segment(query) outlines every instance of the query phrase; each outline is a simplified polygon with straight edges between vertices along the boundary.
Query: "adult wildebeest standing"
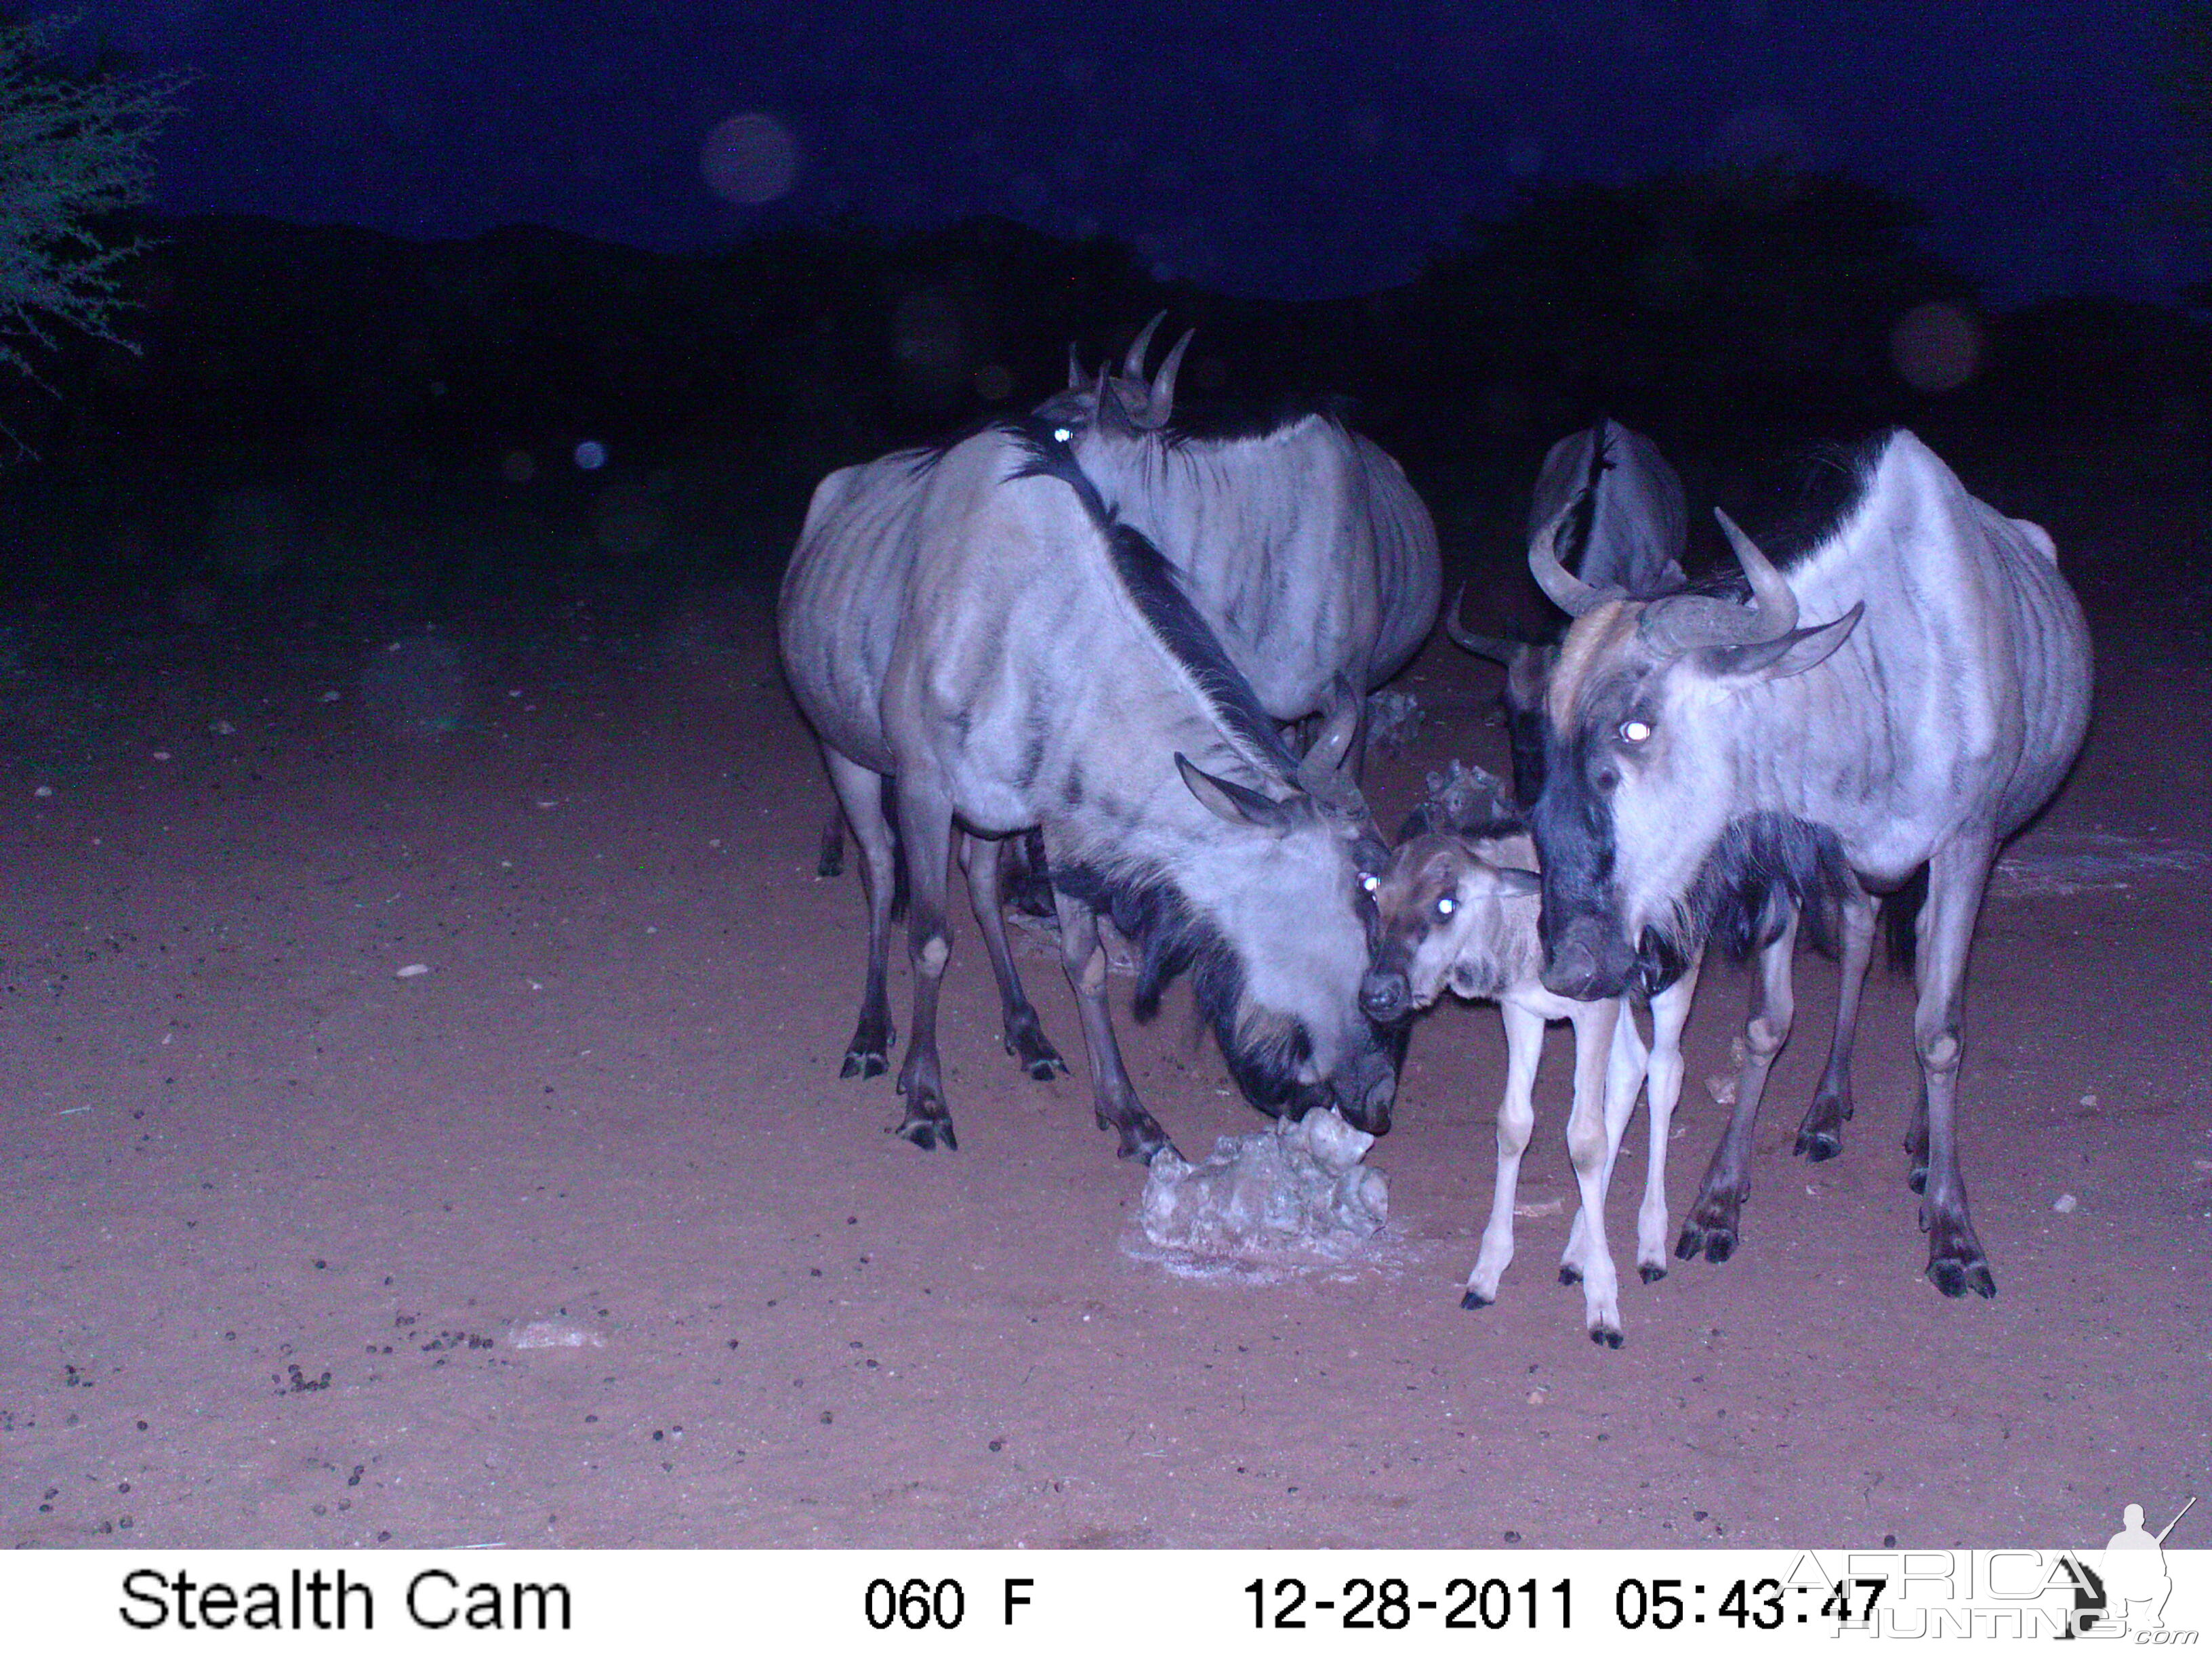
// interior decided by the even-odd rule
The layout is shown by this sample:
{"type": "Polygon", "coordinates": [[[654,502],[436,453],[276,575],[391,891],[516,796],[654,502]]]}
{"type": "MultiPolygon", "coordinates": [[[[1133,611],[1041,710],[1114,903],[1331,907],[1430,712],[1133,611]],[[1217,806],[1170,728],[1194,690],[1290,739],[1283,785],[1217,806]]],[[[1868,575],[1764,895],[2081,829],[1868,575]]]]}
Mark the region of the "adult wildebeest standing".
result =
{"type": "Polygon", "coordinates": [[[1039,827],[1054,872],[1064,965],[1079,997],[1100,1125],[1118,1130],[1124,1155],[1148,1158],[1167,1141],[1124,1073],[1110,1021],[1096,912],[1106,908],[1146,953],[1136,998],[1140,1018],[1155,1010],[1167,981],[1187,967],[1232,1076],[1255,1105],[1283,1112],[1334,1103],[1362,1128],[1387,1127],[1395,1055],[1357,1006],[1367,954],[1359,878],[1384,857],[1363,802],[1340,766],[1358,710],[1347,699],[1304,763],[1296,761],[1156,549],[1109,511],[1063,443],[1033,425],[991,429],[958,444],[873,464],[912,469],[912,492],[866,491],[869,510],[898,516],[897,533],[856,538],[841,521],[867,470],[836,474],[818,489],[781,595],[780,637],[788,680],[817,737],[864,858],[870,908],[870,968],[853,1051],[882,1064],[890,1037],[884,985],[893,849],[881,804],[888,778],[910,878],[909,948],[915,983],[913,1032],[898,1080],[908,1105],[900,1132],[922,1146],[953,1143],[935,1039],[936,1004],[950,945],[944,895],[955,825],[969,831],[971,894],[988,936],[996,914],[998,838],[1039,827]]]}
{"type": "MultiPolygon", "coordinates": [[[[1679,476],[1652,441],[1607,417],[1592,428],[1558,441],[1546,454],[1532,498],[1527,532],[1532,542],[1556,524],[1560,561],[1587,584],[1640,599],[1657,599],[1687,585],[1682,562],[1688,538],[1686,495],[1679,476]]],[[[1457,604],[1446,620],[1447,634],[1461,647],[1499,663],[1508,670],[1504,700],[1517,801],[1524,809],[1532,806],[1541,787],[1543,690],[1558,653],[1556,644],[1496,638],[1472,633],[1460,623],[1457,604]]]]}
{"type": "MultiPolygon", "coordinates": [[[[1061,435],[1118,515],[1158,549],[1271,719],[1286,724],[1328,713],[1345,684],[1357,698],[1348,762],[1354,780],[1362,769],[1366,694],[1402,669],[1434,626],[1442,573],[1432,520],[1394,459],[1325,412],[1289,412],[1249,426],[1189,426],[1175,422],[1176,379],[1192,337],[1187,331],[1147,380],[1144,362],[1161,317],[1156,315],[1128,349],[1121,374],[1085,379],[1071,352],[1069,387],[1039,405],[1035,420],[1061,435]]],[[[956,511],[940,488],[924,507],[919,460],[932,452],[914,450],[834,474],[817,489],[801,540],[817,562],[833,562],[854,574],[842,601],[872,613],[855,630],[882,636],[896,624],[920,514],[956,511]]],[[[978,919],[1000,993],[1007,1049],[1035,1079],[1064,1068],[1022,987],[994,897],[1000,848],[963,846],[978,919]]],[[[846,1063],[847,1074],[884,1070],[885,1044],[862,1032],[846,1063]]],[[[824,830],[819,872],[836,873],[842,842],[834,813],[824,830]]],[[[873,676],[868,654],[835,671],[848,682],[873,676]]],[[[871,808],[841,793],[847,817],[871,808]]]]}
{"type": "MultiPolygon", "coordinates": [[[[1956,1141],[1963,979],[1971,937],[1996,848],[2051,797],[2078,750],[2087,721],[2092,662],[2086,624],[2045,532],[1975,501],[1945,465],[1911,434],[1898,430],[1871,447],[1856,501],[1784,575],[1723,517],[1753,601],[1686,593],[1645,602],[1592,587],[1563,569],[1546,534],[1531,545],[1530,568],[1554,600],[1576,617],[1546,692],[1546,779],[1531,823],[1541,857],[1547,986],[1577,999],[1617,994],[1634,979],[1656,988],[1697,950],[1712,918],[1750,888],[1843,895],[1847,956],[1863,962],[1878,892],[1927,867],[1928,895],[1919,933],[1915,1041],[1923,1088],[1910,1141],[1929,1243],[1928,1275],[1945,1295],[1994,1294],[1995,1284],[1969,1216],[1956,1141]]],[[[1746,1185],[1755,1088],[1741,1098],[1677,1244],[1683,1257],[1731,1251],[1746,1185]]],[[[1761,952],[1763,1011],[1752,1023],[1746,1076],[1759,1082],[1789,1033],[1794,915],[1761,952]]]]}

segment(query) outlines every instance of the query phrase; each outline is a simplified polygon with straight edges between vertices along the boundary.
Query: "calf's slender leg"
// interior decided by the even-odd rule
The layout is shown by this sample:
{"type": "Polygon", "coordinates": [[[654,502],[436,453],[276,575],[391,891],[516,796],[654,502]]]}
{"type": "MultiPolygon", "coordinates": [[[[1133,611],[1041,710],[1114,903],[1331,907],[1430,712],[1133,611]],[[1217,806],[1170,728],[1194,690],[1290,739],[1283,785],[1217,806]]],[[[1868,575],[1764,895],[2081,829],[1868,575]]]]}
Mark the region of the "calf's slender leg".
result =
{"type": "MultiPolygon", "coordinates": [[[[1625,1135],[1648,1071],[1650,1054],[1637,1028],[1632,1007],[1623,1000],[1613,1024],[1604,1099],[1606,1156],[1599,1182],[1601,1210],[1609,1194],[1611,1178],[1625,1135]]],[[[1560,1282],[1571,1285],[1582,1281],[1584,1261],[1592,1247],[1588,1215],[1578,1208],[1561,1261],[1560,1282]]]]}
{"type": "Polygon", "coordinates": [[[1508,1074],[1496,1124],[1497,1158],[1492,1204],[1475,1264],[1467,1281],[1462,1305],[1471,1310],[1495,1302],[1500,1279],[1514,1253],[1513,1221],[1518,1170],[1534,1127],[1533,1086],[1541,1056],[1545,1024],[1543,1015],[1514,1000],[1501,1002],[1508,1048],[1508,1074]]]}
{"type": "Polygon", "coordinates": [[[1701,963],[1694,963],[1679,981],[1652,1000],[1653,1035],[1647,1067],[1648,1164],[1644,1197],[1638,1215],[1638,1252],[1639,1275],[1647,1285],[1664,1277],[1667,1272],[1668,1218],[1665,1176],[1672,1117],[1680,1097],[1684,1073],[1680,1038],[1693,1001],[1701,963]]]}
{"type": "MultiPolygon", "coordinates": [[[[1623,1007],[1619,998],[1575,1005],[1569,1017],[1575,1027],[1576,1058],[1573,1105],[1567,1127],[1567,1143],[1579,1193],[1587,1243],[1581,1266],[1587,1329],[1593,1341],[1615,1349],[1622,1346],[1616,1277],[1605,1230],[1604,1204],[1608,1170],[1608,1146],[1618,1142],[1608,1132],[1608,1079],[1615,1078],[1613,1030],[1623,1007]]],[[[1634,1097],[1632,1087],[1627,1093],[1631,1106],[1634,1097]]]]}

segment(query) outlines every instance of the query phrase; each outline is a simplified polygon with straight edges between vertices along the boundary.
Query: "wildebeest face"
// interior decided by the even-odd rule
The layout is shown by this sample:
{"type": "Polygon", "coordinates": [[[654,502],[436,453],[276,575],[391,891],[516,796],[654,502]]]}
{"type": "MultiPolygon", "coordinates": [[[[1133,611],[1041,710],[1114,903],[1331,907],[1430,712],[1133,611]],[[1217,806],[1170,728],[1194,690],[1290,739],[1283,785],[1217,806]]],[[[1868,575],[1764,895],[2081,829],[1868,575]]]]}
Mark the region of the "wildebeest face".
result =
{"type": "Polygon", "coordinates": [[[1249,1099],[1263,1109],[1297,1115],[1316,1106],[1333,1106],[1356,1126],[1375,1134],[1388,1131],[1402,1043],[1367,1018],[1358,997],[1368,960],[1369,880],[1377,878],[1388,857],[1356,794],[1325,802],[1308,794],[1273,802],[1210,778],[1185,762],[1184,775],[1194,794],[1232,826],[1209,856],[1209,911],[1235,971],[1209,974],[1202,963],[1194,982],[1202,1011],[1212,1023],[1229,1068],[1249,1099]]]}
{"type": "Polygon", "coordinates": [[[1685,908],[1699,871],[1732,819],[1769,805],[1758,798],[1763,752],[1796,735],[1764,731],[1746,716],[1739,697],[1747,689],[1814,667],[1850,634],[1858,611],[1823,627],[1792,631],[1771,641],[1683,649],[1646,620],[1657,605],[1610,600],[1588,611],[1568,633],[1546,698],[1546,781],[1530,822],[1543,861],[1545,984],[1556,994],[1586,1000],[1620,994],[1632,981],[1649,994],[1673,979],[1700,942],[1685,908]]]}
{"type": "Polygon", "coordinates": [[[1362,1005],[1370,1019],[1388,1026],[1435,1002],[1447,985],[1457,994],[1470,999],[1496,996],[1505,988],[1499,943],[1506,931],[1500,907],[1520,902],[1532,911],[1540,878],[1530,871],[1493,863],[1461,836],[1439,832],[1414,837],[1395,850],[1371,890],[1376,909],[1370,963],[1362,984],[1362,1005]]]}

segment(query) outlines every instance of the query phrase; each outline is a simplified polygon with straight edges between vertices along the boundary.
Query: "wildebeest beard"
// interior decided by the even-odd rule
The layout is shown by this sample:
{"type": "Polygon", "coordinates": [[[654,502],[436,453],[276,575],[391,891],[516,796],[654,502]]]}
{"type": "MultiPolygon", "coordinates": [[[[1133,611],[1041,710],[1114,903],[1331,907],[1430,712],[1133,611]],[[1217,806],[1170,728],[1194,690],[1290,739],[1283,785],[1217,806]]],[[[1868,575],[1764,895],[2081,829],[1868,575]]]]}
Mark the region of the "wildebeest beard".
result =
{"type": "MultiPolygon", "coordinates": [[[[1644,926],[1634,945],[1636,988],[1649,997],[1674,982],[1708,941],[1716,942],[1739,961],[1778,938],[1795,903],[1805,939],[1831,957],[1838,952],[1841,902],[1853,883],[1839,841],[1832,830],[1783,813],[1753,812],[1731,819],[1710,849],[1686,892],[1678,896],[1662,920],[1644,926]]],[[[1613,884],[1618,840],[1612,800],[1589,782],[1583,749],[1594,727],[1586,724],[1567,739],[1547,729],[1545,787],[1529,816],[1540,853],[1543,898],[1540,927],[1547,956],[1571,919],[1595,915],[1624,926],[1613,884]]]]}
{"type": "Polygon", "coordinates": [[[1237,953],[1212,921],[1191,904],[1164,872],[1137,870],[1115,873],[1097,865],[1054,863],[1051,876],[1055,887],[1105,916],[1142,951],[1133,1006],[1140,1023],[1157,1017],[1165,989],[1183,972],[1189,971],[1199,1017],[1212,1026],[1230,1075],[1250,1103],[1268,1114],[1302,1115],[1309,1108],[1329,1104],[1328,1085],[1300,1082],[1298,1073],[1311,1057],[1310,1038],[1299,1022],[1287,1016],[1240,1017],[1244,1003],[1244,972],[1237,953]]]}

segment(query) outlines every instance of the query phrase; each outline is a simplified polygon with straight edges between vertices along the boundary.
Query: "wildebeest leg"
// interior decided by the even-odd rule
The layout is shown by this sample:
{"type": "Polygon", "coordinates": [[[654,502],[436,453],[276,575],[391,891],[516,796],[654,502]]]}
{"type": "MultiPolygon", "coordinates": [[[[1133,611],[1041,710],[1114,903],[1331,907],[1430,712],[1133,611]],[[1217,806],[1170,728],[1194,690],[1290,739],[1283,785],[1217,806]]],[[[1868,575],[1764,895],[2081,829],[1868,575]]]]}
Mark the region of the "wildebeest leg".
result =
{"type": "Polygon", "coordinates": [[[1853,1115],[1850,1065],[1861,1000],[1871,958],[1880,899],[1855,887],[1843,900],[1841,985],[1833,1038],[1823,1073],[1796,1139],[1795,1152],[1816,1163],[1840,1154],[1841,1124],[1853,1115]]]}
{"type": "Polygon", "coordinates": [[[1795,905],[1777,897],[1788,911],[1782,929],[1759,952],[1760,994],[1759,1010],[1747,1023],[1744,1058],[1736,1081],[1736,1096],[1732,1115],[1676,1243],[1676,1255],[1685,1260],[1694,1260],[1702,1252],[1714,1264],[1726,1261],[1737,1245],[1741,1205],[1747,1195],[1751,1135],[1771,1064],[1788,1039],[1794,1016],[1792,955],[1800,918],[1795,905]]]}
{"type": "Polygon", "coordinates": [[[1676,982],[1652,1000],[1653,1036],[1647,1065],[1649,1155],[1645,1188],[1638,1216],[1638,1258],[1640,1276],[1647,1285],[1664,1277],[1667,1272],[1668,1220],[1665,1173],[1672,1116],[1679,1100],[1684,1073],[1680,1039],[1692,1006],[1701,963],[1694,963],[1676,982]]]}
{"type": "Polygon", "coordinates": [[[971,901],[1001,996],[1005,1046],[1032,1079],[1047,1080],[1068,1068],[1042,1031],[1040,1021],[1023,988],[1010,951],[1000,892],[1000,861],[1004,848],[1002,842],[970,834],[963,836],[961,859],[967,874],[971,901]]]}
{"type": "Polygon", "coordinates": [[[1913,1117],[1904,1145],[1910,1159],[1908,1184],[1915,1194],[1924,1193],[1928,1170],[1929,1127],[1928,1087],[1924,1072],[1918,1083],[1913,1117]]]}
{"type": "Polygon", "coordinates": [[[1077,995],[1094,1087],[1095,1112],[1098,1127],[1116,1129],[1121,1140],[1118,1156],[1148,1162],[1170,1144],[1166,1133],[1142,1105],[1124,1070],[1110,1017],[1107,992],[1109,962],[1091,907],[1063,893],[1056,896],[1064,967],[1077,995]]]}
{"type": "Polygon", "coordinates": [[[888,1013],[886,980],[889,934],[895,885],[893,843],[890,828],[883,811],[883,781],[879,775],[825,749],[828,769],[846,817],[852,823],[869,920],[868,956],[864,995],[855,1031],[842,1066],[841,1076],[873,1077],[888,1070],[888,1052],[896,1037],[888,1013]]]}
{"type": "MultiPolygon", "coordinates": [[[[1609,1193],[1611,1175],[1648,1067],[1649,1055],[1632,1015],[1625,1004],[1613,1024],[1604,1102],[1604,1121],[1607,1140],[1606,1159],[1600,1182],[1601,1200],[1609,1193]]],[[[1589,1220],[1579,1206],[1561,1260],[1560,1281],[1570,1285],[1581,1282],[1583,1264],[1590,1248],[1589,1220]]]]}
{"type": "Polygon", "coordinates": [[[945,902],[953,830],[950,803],[925,784],[902,776],[897,789],[900,830],[909,869],[908,940],[914,984],[914,1011],[908,1051],[898,1074],[897,1091],[907,1101],[904,1117],[896,1133],[926,1150],[941,1141],[949,1151],[957,1147],[943,1091],[936,1030],[939,1000],[952,942],[945,902]]]}
{"type": "Polygon", "coordinates": [[[1985,1297],[1995,1296],[1995,1283],[1971,1221],[1957,1146],[1957,1082],[1962,1054],[1964,978],[1969,949],[1994,851],[1993,837],[1970,836],[1941,847],[1929,863],[1928,902],[1918,951],[1915,1046],[1922,1066],[1927,1111],[1927,1176],[1920,1221],[1930,1241],[1927,1274],[1946,1297],[1961,1297],[1969,1287],[1985,1297]]]}
{"type": "Polygon", "coordinates": [[[817,878],[834,878],[842,873],[844,847],[844,814],[842,805],[833,806],[821,833],[817,873],[817,878]]]}
{"type": "Polygon", "coordinates": [[[1573,1103],[1565,1135],[1579,1194],[1585,1246],[1575,1276],[1563,1267],[1562,1277],[1569,1282],[1578,1275],[1583,1288],[1587,1329],[1593,1341],[1615,1349],[1621,1346],[1616,1275],[1605,1230],[1604,1205],[1609,1175],[1608,1149],[1619,1144],[1608,1124],[1617,1111],[1623,1127],[1635,1097],[1635,1082],[1626,1080],[1626,1067],[1615,1066],[1614,1028],[1623,1009],[1619,998],[1577,1005],[1570,1017],[1574,1027],[1576,1048],[1573,1103]],[[1626,1094],[1626,1103],[1618,1106],[1610,1097],[1616,1092],[1626,1094]]]}
{"type": "Polygon", "coordinates": [[[1540,1059],[1546,1023],[1541,1014],[1509,1000],[1501,1004],[1508,1048],[1507,1080],[1497,1121],[1497,1161],[1492,1212],[1483,1234],[1477,1261],[1467,1281],[1461,1306],[1471,1309],[1486,1306],[1496,1299],[1501,1275],[1514,1255],[1513,1221],[1518,1170],[1534,1125],[1533,1086],[1540,1059]]]}

